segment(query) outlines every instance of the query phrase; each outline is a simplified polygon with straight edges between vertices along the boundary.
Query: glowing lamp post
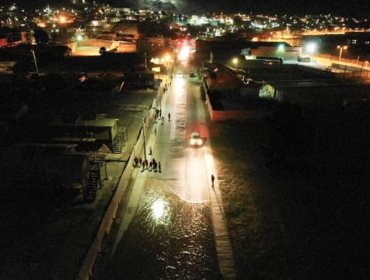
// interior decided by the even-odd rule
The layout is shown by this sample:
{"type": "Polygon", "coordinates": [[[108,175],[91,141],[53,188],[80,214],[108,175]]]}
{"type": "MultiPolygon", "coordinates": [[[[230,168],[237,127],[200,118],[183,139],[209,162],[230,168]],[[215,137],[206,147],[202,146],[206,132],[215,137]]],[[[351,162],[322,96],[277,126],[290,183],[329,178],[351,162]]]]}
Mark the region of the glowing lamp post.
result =
{"type": "Polygon", "coordinates": [[[348,46],[347,45],[341,46],[343,45],[339,45],[338,44],[337,49],[339,49],[339,55],[338,60],[341,61],[342,53],[343,50],[347,50],[348,46]]]}
{"type": "Polygon", "coordinates": [[[237,69],[238,63],[238,57],[237,59],[236,57],[232,59],[232,62],[235,66],[237,69]]]}
{"type": "Polygon", "coordinates": [[[283,44],[279,44],[277,48],[278,53],[281,53],[285,51],[285,45],[283,44]]]}
{"type": "Polygon", "coordinates": [[[312,43],[308,43],[305,47],[306,53],[310,54],[308,55],[312,55],[316,52],[317,48],[317,43],[311,42],[312,43]]]}

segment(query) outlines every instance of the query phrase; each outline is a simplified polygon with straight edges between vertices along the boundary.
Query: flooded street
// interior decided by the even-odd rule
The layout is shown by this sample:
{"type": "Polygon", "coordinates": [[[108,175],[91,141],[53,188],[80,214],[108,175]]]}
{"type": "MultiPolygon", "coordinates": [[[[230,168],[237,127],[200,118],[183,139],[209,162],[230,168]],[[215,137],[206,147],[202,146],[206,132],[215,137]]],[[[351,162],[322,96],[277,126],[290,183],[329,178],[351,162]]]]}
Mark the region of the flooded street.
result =
{"type": "Polygon", "coordinates": [[[111,259],[112,261],[106,264],[98,279],[222,279],[219,273],[213,237],[213,233],[210,215],[210,209],[208,203],[192,203],[181,200],[168,190],[154,186],[144,192],[135,215],[111,259]]]}
{"type": "Polygon", "coordinates": [[[176,78],[166,94],[162,98],[162,114],[166,116],[165,122],[156,122],[153,127],[154,132],[147,140],[147,145],[152,151],[147,156],[149,161],[161,162],[163,172],[156,172],[138,168],[134,173],[130,189],[124,197],[111,231],[104,243],[101,255],[97,259],[93,274],[95,279],[222,279],[219,267],[212,222],[211,207],[209,192],[210,184],[209,166],[208,161],[211,156],[209,146],[192,147],[189,143],[191,132],[195,130],[200,130],[204,140],[207,136],[206,121],[198,83],[184,77],[176,78]],[[171,121],[167,116],[171,112],[171,121]]]}

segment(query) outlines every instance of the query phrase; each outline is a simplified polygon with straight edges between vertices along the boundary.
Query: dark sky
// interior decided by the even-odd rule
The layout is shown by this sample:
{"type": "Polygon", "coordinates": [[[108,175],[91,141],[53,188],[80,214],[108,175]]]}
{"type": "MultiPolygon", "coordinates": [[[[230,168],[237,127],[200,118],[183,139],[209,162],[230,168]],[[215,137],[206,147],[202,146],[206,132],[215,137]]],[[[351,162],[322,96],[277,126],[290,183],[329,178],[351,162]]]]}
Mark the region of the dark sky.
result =
{"type": "MultiPolygon", "coordinates": [[[[176,0],[178,1],[182,1],[189,4],[189,5],[201,3],[205,10],[233,11],[238,11],[269,14],[321,14],[328,14],[358,17],[366,17],[370,18],[370,0],[213,0],[176,0]],[[210,9],[207,9],[207,3],[211,3],[210,9]]],[[[18,4],[26,4],[29,6],[40,4],[53,3],[68,3],[70,0],[1,0],[0,3],[5,3],[14,2],[18,4]]],[[[135,2],[135,0],[97,0],[97,2],[109,2],[117,4],[118,2],[122,7],[129,3],[135,2]]],[[[138,0],[138,2],[143,2],[146,0],[138,0]]],[[[147,0],[145,1],[149,2],[152,0],[147,0]]]]}
{"type": "MultiPolygon", "coordinates": [[[[370,17],[370,0],[221,0],[224,8],[229,8],[233,7],[233,9],[247,11],[251,10],[254,12],[261,12],[267,14],[272,14],[276,13],[281,14],[327,14],[353,16],[366,17],[370,17]]],[[[221,2],[219,0],[215,3],[221,2]]]]}

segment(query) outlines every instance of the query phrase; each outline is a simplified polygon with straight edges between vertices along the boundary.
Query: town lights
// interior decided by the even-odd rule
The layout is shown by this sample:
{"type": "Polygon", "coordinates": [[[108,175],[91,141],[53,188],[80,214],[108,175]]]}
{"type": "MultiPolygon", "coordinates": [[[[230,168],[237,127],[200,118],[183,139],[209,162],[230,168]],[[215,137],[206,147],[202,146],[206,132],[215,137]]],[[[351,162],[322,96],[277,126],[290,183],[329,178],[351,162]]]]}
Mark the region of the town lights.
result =
{"type": "Polygon", "coordinates": [[[67,18],[65,16],[61,15],[62,16],[59,16],[58,20],[60,24],[65,24],[67,22],[67,18]]]}

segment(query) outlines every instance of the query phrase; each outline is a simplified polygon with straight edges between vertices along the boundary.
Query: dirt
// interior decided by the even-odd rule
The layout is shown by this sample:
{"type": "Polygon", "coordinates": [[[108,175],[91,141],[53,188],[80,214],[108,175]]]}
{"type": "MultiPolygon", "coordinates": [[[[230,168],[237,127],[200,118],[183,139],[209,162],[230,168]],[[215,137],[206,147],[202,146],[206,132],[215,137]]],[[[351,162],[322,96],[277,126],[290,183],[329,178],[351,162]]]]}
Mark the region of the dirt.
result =
{"type": "Polygon", "coordinates": [[[369,165],[369,120],[367,116],[350,115],[344,111],[334,114],[316,114],[310,117],[316,134],[312,151],[305,155],[290,157],[284,162],[267,167],[264,152],[260,147],[272,137],[268,125],[263,121],[213,123],[211,127],[212,133],[212,146],[217,162],[219,180],[228,219],[228,225],[237,266],[238,279],[368,279],[370,274],[366,258],[365,244],[369,233],[368,211],[369,187],[370,177],[367,172],[369,165]]]}

